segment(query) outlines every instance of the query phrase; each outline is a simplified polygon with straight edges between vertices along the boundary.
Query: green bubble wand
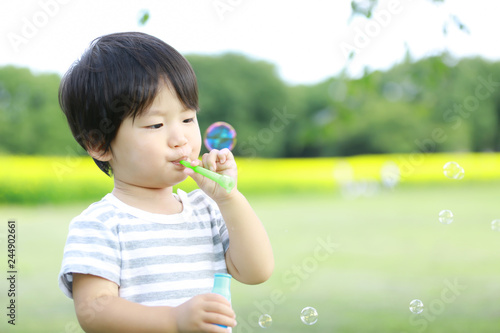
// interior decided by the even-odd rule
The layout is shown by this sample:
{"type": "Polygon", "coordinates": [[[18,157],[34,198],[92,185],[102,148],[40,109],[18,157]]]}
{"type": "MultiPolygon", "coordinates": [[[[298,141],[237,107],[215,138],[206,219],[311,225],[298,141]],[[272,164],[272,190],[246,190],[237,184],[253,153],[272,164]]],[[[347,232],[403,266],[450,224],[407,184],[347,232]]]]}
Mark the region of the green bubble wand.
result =
{"type": "Polygon", "coordinates": [[[190,163],[184,160],[180,160],[179,163],[185,167],[192,169],[195,172],[218,183],[222,188],[226,189],[227,193],[231,192],[235,185],[235,180],[231,177],[226,175],[222,175],[204,168],[200,166],[191,166],[190,163]]]}

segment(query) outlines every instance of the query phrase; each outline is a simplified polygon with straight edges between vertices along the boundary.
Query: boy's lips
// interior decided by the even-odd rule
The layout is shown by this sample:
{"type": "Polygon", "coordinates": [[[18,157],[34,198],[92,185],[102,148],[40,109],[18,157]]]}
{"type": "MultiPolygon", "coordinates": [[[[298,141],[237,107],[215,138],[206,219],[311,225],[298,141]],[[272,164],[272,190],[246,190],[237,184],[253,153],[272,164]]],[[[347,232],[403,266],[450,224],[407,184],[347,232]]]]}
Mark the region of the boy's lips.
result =
{"type": "Polygon", "coordinates": [[[182,160],[186,160],[189,158],[186,156],[182,156],[184,157],[181,157],[175,160],[174,160],[170,162],[177,166],[181,166],[180,161],[182,160]]]}

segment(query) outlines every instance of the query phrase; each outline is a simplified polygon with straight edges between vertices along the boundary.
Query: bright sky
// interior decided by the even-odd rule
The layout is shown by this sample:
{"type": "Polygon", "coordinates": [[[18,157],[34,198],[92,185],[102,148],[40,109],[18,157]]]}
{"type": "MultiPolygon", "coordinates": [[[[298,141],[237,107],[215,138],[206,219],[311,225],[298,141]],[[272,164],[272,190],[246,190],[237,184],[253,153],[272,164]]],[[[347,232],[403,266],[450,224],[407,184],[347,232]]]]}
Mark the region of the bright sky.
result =
{"type": "Polygon", "coordinates": [[[379,0],[375,18],[370,21],[361,17],[350,20],[350,0],[310,0],[306,1],[284,0],[140,0],[25,0],[21,1],[2,1],[0,8],[0,65],[11,64],[29,67],[36,71],[47,71],[63,74],[81,54],[93,39],[101,35],[122,31],[142,31],[159,37],[182,53],[215,54],[230,51],[243,53],[253,58],[266,60],[275,64],[281,77],[290,84],[315,83],[337,74],[346,66],[346,53],[354,47],[358,50],[349,65],[351,75],[360,75],[365,67],[372,69],[385,69],[402,60],[408,47],[412,56],[418,58],[442,52],[446,48],[454,55],[462,57],[478,55],[491,60],[500,60],[500,54],[496,34],[500,29],[500,22],[497,17],[500,4],[494,0],[445,0],[445,5],[436,5],[427,0],[379,0]],[[444,37],[442,29],[445,22],[451,22],[450,15],[456,15],[470,30],[470,35],[460,31],[453,24],[449,24],[448,35],[444,37]],[[151,18],[143,28],[138,23],[139,12],[144,9],[150,10],[151,18]]]}

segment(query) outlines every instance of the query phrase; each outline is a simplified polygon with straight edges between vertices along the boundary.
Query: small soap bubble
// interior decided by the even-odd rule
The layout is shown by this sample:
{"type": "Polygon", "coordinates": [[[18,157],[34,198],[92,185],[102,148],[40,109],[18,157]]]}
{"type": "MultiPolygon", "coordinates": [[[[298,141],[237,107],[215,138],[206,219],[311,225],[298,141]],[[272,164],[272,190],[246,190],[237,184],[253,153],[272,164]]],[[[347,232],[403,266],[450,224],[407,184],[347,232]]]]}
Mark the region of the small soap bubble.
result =
{"type": "Polygon", "coordinates": [[[418,299],[415,299],[410,302],[409,308],[412,313],[419,314],[423,312],[423,310],[424,306],[422,301],[418,299]]]}
{"type": "Polygon", "coordinates": [[[500,232],[500,219],[496,219],[491,222],[491,228],[493,231],[497,231],[500,232]]]}
{"type": "Polygon", "coordinates": [[[206,131],[204,135],[204,141],[205,147],[209,150],[216,149],[220,150],[224,148],[233,149],[236,143],[236,132],[234,128],[229,124],[225,122],[216,122],[209,126],[206,131]]]}
{"type": "Polygon", "coordinates": [[[441,210],[439,214],[439,222],[443,224],[449,224],[453,222],[453,213],[449,210],[441,210]]]}
{"type": "Polygon", "coordinates": [[[464,176],[464,170],[458,163],[454,162],[447,162],[443,167],[443,172],[446,177],[450,179],[454,179],[459,180],[463,178],[464,176]]]}
{"type": "Polygon", "coordinates": [[[264,314],[259,317],[259,321],[258,323],[261,328],[267,328],[271,327],[272,323],[272,317],[268,314],[264,314]]]}
{"type": "Polygon", "coordinates": [[[316,323],[318,319],[318,313],[316,309],[312,307],[305,307],[301,312],[301,320],[304,324],[308,325],[312,325],[316,323]]]}
{"type": "Polygon", "coordinates": [[[388,188],[393,188],[400,182],[401,176],[400,168],[398,166],[395,162],[389,161],[384,164],[381,169],[381,181],[384,186],[388,188]]]}

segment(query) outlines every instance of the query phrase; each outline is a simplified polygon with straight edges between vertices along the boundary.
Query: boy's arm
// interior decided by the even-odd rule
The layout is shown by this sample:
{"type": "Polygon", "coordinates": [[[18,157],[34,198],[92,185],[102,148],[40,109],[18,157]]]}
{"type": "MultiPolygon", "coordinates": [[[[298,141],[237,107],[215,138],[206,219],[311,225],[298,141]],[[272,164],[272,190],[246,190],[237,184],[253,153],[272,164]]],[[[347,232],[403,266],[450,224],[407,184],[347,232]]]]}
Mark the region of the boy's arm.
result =
{"type": "Polygon", "coordinates": [[[226,224],[230,241],[229,247],[226,253],[226,263],[229,273],[239,281],[248,284],[257,284],[266,281],[272,274],[274,267],[274,258],[272,248],[267,234],[260,220],[244,196],[235,188],[229,197],[223,200],[219,200],[217,203],[226,224]]]}
{"type": "MultiPolygon", "coordinates": [[[[243,283],[250,284],[257,284],[266,281],[271,275],[274,268],[274,258],[269,238],[261,222],[244,196],[240,193],[236,187],[229,193],[213,181],[198,174],[189,168],[185,168],[184,172],[193,178],[200,188],[216,202],[225,221],[230,240],[229,247],[225,254],[228,271],[234,278],[243,283]]],[[[237,179],[237,167],[232,153],[225,147],[221,150],[214,149],[203,155],[202,160],[191,161],[192,166],[200,165],[211,170],[237,179]]]]}
{"type": "Polygon", "coordinates": [[[133,332],[160,332],[164,333],[173,332],[228,332],[224,328],[214,325],[213,323],[229,326],[235,326],[234,315],[229,302],[222,296],[214,294],[205,294],[196,296],[177,307],[159,306],[146,306],[125,300],[118,295],[118,286],[110,281],[93,275],[73,274],[73,297],[77,316],[81,326],[86,333],[97,332],[111,333],[116,332],[124,333],[133,332]]]}

